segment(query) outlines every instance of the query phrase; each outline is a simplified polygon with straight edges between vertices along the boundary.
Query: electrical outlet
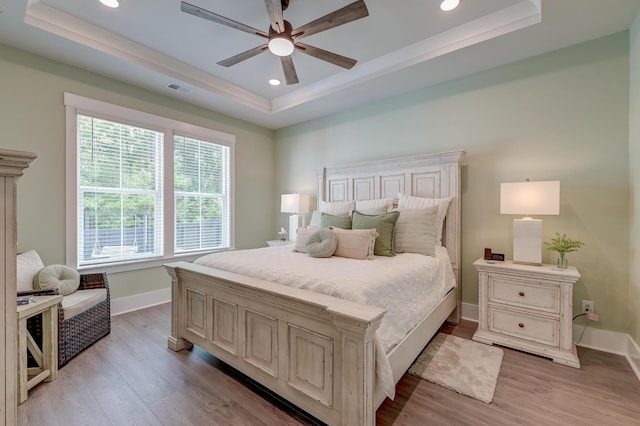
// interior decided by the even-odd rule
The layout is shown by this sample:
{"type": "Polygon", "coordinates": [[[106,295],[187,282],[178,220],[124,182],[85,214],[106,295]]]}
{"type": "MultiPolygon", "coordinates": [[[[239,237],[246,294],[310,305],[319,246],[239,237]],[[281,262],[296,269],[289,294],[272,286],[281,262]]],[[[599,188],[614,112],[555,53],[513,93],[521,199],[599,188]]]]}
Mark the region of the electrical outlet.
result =
{"type": "Polygon", "coordinates": [[[595,313],[594,303],[593,301],[583,300],[582,301],[582,313],[595,313]]]}

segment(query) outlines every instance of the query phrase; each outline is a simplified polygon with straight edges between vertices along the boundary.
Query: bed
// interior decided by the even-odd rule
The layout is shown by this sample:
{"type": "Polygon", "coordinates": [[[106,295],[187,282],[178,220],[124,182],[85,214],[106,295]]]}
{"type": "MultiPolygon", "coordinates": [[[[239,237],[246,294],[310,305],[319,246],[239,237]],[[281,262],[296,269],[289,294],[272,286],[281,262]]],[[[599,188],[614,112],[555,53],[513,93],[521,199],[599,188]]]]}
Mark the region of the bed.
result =
{"type": "MultiPolygon", "coordinates": [[[[256,263],[249,270],[226,266],[225,259],[212,267],[204,260],[192,263],[178,262],[165,265],[172,279],[172,322],[168,346],[176,351],[197,345],[327,424],[370,425],[375,424],[375,412],[393,387],[445,320],[457,322],[460,316],[460,166],[465,154],[462,150],[441,153],[339,166],[330,166],[316,170],[319,200],[330,202],[377,199],[395,197],[400,193],[418,197],[451,198],[444,224],[439,259],[446,258],[453,283],[420,312],[399,338],[396,332],[391,342],[383,338],[389,325],[396,326],[393,308],[366,304],[366,297],[346,289],[347,298],[335,297],[335,289],[320,293],[308,290],[315,285],[296,285],[297,273],[285,269],[286,264],[313,261],[328,261],[345,267],[341,259],[311,259],[286,247],[282,247],[224,253],[219,259],[248,255],[241,263],[256,263]],[[270,263],[276,265],[274,270],[266,272],[270,263]],[[287,260],[296,255],[301,256],[295,261],[287,260]]],[[[385,260],[354,260],[384,267],[385,260]]],[[[411,259],[406,253],[395,257],[400,261],[411,259]]]]}

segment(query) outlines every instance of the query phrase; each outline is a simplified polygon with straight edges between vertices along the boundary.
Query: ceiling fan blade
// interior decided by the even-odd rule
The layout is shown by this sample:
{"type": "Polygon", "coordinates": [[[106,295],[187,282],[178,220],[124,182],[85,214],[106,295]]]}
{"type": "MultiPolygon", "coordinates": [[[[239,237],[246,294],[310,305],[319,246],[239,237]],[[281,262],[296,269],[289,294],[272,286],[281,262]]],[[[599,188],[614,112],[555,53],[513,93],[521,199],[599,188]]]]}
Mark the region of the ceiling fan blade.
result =
{"type": "Polygon", "coordinates": [[[282,0],[264,0],[268,13],[271,22],[271,26],[273,30],[277,33],[282,33],[285,29],[284,19],[283,17],[282,0]]]}
{"type": "Polygon", "coordinates": [[[292,57],[290,56],[284,56],[280,57],[282,66],[286,81],[287,85],[290,85],[299,83],[298,77],[293,63],[292,57]]]}
{"type": "Polygon", "coordinates": [[[220,24],[242,31],[260,36],[265,38],[269,38],[268,34],[265,32],[230,19],[184,1],[181,1],[181,11],[192,15],[198,17],[220,24]]]}
{"type": "Polygon", "coordinates": [[[363,0],[359,0],[302,26],[292,31],[292,37],[300,39],[353,21],[365,17],[369,15],[365,2],[363,0]]]}
{"type": "Polygon", "coordinates": [[[259,46],[248,50],[221,61],[216,64],[229,67],[259,54],[267,50],[268,45],[266,44],[259,46]]]}
{"type": "Polygon", "coordinates": [[[301,43],[296,43],[295,48],[299,51],[308,55],[316,58],[333,64],[347,69],[351,69],[358,61],[329,51],[305,44],[301,43]]]}

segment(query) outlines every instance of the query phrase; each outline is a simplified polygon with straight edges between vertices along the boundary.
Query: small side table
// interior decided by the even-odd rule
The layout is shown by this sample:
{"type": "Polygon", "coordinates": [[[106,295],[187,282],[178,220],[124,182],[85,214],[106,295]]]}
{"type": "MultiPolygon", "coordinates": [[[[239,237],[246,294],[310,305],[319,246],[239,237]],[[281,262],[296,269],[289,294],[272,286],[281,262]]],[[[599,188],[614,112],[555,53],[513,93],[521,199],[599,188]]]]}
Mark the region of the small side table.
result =
{"type": "Polygon", "coordinates": [[[63,295],[37,296],[33,298],[35,302],[17,306],[18,338],[17,350],[18,368],[18,404],[23,403],[28,397],[28,390],[43,381],[51,381],[57,378],[58,372],[58,305],[63,299],[63,295]],[[38,314],[42,315],[42,346],[40,349],[27,329],[27,319],[38,314]],[[27,350],[31,353],[39,367],[28,368],[27,361],[27,350]]]}
{"type": "Polygon", "coordinates": [[[292,243],[292,241],[286,240],[270,240],[268,241],[267,242],[268,246],[273,247],[284,246],[288,245],[292,243]]]}
{"type": "Polygon", "coordinates": [[[582,277],[575,267],[560,270],[554,265],[535,266],[518,264],[508,261],[489,262],[483,259],[479,259],[473,264],[479,274],[479,326],[471,339],[488,344],[498,344],[550,358],[555,362],[580,369],[580,364],[575,345],[572,341],[573,285],[582,277]]]}

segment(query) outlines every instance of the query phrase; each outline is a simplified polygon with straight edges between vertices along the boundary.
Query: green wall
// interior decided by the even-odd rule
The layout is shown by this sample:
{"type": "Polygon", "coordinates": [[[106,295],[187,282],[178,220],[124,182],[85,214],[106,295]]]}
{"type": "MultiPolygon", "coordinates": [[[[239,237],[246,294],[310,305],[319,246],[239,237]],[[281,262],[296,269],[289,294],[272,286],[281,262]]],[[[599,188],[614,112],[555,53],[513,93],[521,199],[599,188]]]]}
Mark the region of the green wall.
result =
{"type": "MultiPolygon", "coordinates": [[[[293,191],[315,194],[314,178],[311,172],[316,167],[463,148],[468,152],[462,175],[462,285],[464,302],[477,305],[477,275],[471,264],[489,247],[510,257],[512,249],[512,216],[499,215],[499,183],[525,180],[561,180],[561,215],[543,217],[543,239],[548,240],[556,231],[584,241],[587,246],[569,256],[570,264],[577,266],[583,277],[574,289],[574,311],[579,311],[581,299],[593,300],[601,321],[594,326],[628,333],[629,315],[629,164],[628,157],[629,105],[629,33],[624,32],[462,78],[418,91],[276,131],[276,194],[293,191]]],[[[545,251],[542,261],[555,262],[554,254],[545,251]]],[[[286,215],[277,215],[277,226],[286,226],[286,215]]]]}
{"type": "MultiPolygon", "coordinates": [[[[3,80],[0,102],[0,116],[3,132],[3,140],[0,144],[3,148],[38,152],[39,158],[19,181],[18,192],[18,250],[37,249],[46,264],[65,263],[65,112],[62,93],[68,92],[191,123],[236,135],[236,247],[241,248],[263,246],[265,240],[273,238],[273,224],[276,220],[274,204],[274,140],[272,131],[164,96],[2,45],[0,45],[0,74],[3,80]],[[256,206],[260,206],[260,214],[256,214],[256,206]]],[[[109,275],[113,299],[170,287],[170,279],[161,267],[109,275]]]]}
{"type": "MultiPolygon", "coordinates": [[[[3,148],[36,151],[41,156],[19,181],[18,220],[19,251],[36,248],[46,263],[64,263],[65,241],[65,138],[63,95],[65,91],[184,121],[236,135],[236,247],[243,248],[262,246],[282,226],[287,227],[286,215],[277,212],[281,192],[316,193],[312,170],[317,167],[462,148],[468,152],[462,175],[463,197],[463,298],[466,303],[477,304],[477,276],[471,264],[486,247],[511,255],[511,216],[499,215],[499,183],[512,181],[557,179],[561,181],[561,215],[544,217],[544,239],[557,231],[585,241],[588,245],[568,258],[584,275],[574,291],[574,312],[582,299],[594,300],[602,321],[594,326],[629,333],[640,342],[640,260],[635,243],[640,236],[640,208],[634,208],[640,196],[640,132],[640,90],[640,38],[639,17],[630,31],[574,46],[418,91],[279,130],[275,132],[226,116],[0,44],[0,73],[4,78],[0,112],[4,133],[3,148]],[[255,215],[256,206],[261,206],[261,214],[255,215]]],[[[109,275],[114,299],[169,287],[169,278],[160,267],[109,275]]],[[[543,252],[545,262],[554,262],[553,253],[543,252]]]]}
{"type": "Polygon", "coordinates": [[[629,119],[629,153],[631,180],[630,203],[631,226],[630,235],[630,255],[631,259],[630,268],[629,311],[630,318],[629,333],[636,343],[640,343],[640,12],[636,17],[633,25],[630,30],[630,96],[629,119]]]}

